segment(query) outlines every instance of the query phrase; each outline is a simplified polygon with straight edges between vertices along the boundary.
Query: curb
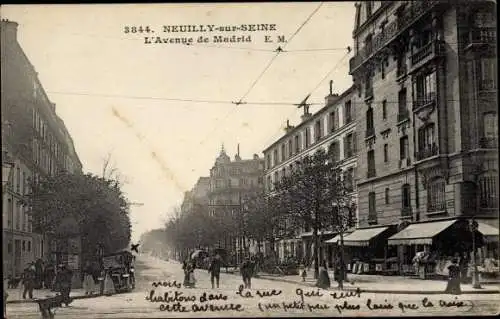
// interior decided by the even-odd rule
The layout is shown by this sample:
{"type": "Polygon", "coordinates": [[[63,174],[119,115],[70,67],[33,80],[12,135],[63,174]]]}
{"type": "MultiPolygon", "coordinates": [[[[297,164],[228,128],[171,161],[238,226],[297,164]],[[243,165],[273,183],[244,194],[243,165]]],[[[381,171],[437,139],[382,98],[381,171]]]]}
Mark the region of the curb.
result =
{"type": "MultiPolygon", "coordinates": [[[[361,289],[360,287],[361,292],[368,293],[375,293],[398,294],[427,294],[431,295],[440,294],[445,294],[445,292],[443,291],[430,290],[426,291],[404,290],[390,290],[368,289],[361,289]]],[[[279,278],[268,277],[262,276],[257,277],[261,279],[273,281],[278,281],[310,287],[314,287],[314,284],[305,282],[300,282],[279,278]]],[[[462,290],[462,294],[500,294],[500,290],[483,290],[480,289],[476,290],[462,290]]],[[[355,287],[344,287],[344,290],[351,291],[355,291],[358,289],[355,287]]],[[[332,288],[331,288],[328,290],[337,290],[332,288]]]]}

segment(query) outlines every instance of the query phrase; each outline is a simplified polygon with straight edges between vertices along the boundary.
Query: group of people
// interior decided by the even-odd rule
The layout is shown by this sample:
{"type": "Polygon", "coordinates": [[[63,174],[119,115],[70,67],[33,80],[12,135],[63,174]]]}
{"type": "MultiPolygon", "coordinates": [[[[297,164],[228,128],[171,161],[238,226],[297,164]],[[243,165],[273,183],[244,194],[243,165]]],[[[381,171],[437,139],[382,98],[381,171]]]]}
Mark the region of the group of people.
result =
{"type": "MultiPolygon", "coordinates": [[[[242,277],[243,281],[244,287],[251,290],[251,279],[255,273],[257,264],[255,258],[246,257],[243,261],[240,266],[240,273],[242,277]]],[[[221,256],[217,254],[211,258],[209,263],[208,270],[211,280],[211,286],[213,290],[215,287],[219,288],[220,280],[220,273],[223,263],[221,256]]],[[[196,263],[195,259],[188,259],[183,262],[184,277],[183,286],[190,288],[194,288],[196,284],[196,279],[194,273],[195,268],[196,270],[196,263]]]]}

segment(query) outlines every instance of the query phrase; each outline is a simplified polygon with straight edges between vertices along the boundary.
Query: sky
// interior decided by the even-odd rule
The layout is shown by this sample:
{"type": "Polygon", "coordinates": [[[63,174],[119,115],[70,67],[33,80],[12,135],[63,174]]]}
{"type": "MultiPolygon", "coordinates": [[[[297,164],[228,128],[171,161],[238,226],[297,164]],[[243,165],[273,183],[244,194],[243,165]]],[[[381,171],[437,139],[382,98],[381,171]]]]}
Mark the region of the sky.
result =
{"type": "Polygon", "coordinates": [[[283,128],[288,118],[291,125],[299,124],[301,111],[295,105],[310,93],[309,102],[319,103],[309,110],[314,112],[323,106],[324,98],[329,92],[329,81],[333,79],[333,91],[340,94],[353,83],[348,71],[348,63],[352,53],[348,53],[347,46],[351,47],[355,8],[353,2],[314,2],[282,3],[199,4],[13,5],[1,6],[1,17],[18,23],[18,41],[38,73],[39,78],[50,100],[56,104],[56,112],[64,121],[73,139],[85,172],[101,174],[105,159],[109,156],[111,165],[117,169],[124,180],[123,190],[130,201],[144,205],[131,207],[132,240],[136,241],[144,231],[161,227],[182,201],[184,192],[192,188],[200,176],[208,176],[223,143],[228,155],[234,157],[239,143],[242,158],[249,158],[255,154],[263,156],[262,151],[284,134],[283,128]],[[250,24],[276,24],[276,30],[266,32],[250,31],[171,33],[163,32],[163,25],[188,25],[227,26],[250,24]],[[145,44],[144,36],[167,38],[193,38],[194,44],[159,43],[145,44]],[[213,35],[233,36],[251,36],[251,43],[213,43],[213,35]],[[125,33],[125,27],[147,27],[155,33],[125,33]],[[196,43],[199,36],[210,38],[208,43],[196,43]],[[287,43],[277,43],[277,37],[284,35],[287,43]],[[286,51],[278,54],[273,51],[280,45],[286,51]],[[236,105],[230,102],[240,100],[249,104],[236,105]],[[265,34],[274,42],[265,43],[265,34]]]}

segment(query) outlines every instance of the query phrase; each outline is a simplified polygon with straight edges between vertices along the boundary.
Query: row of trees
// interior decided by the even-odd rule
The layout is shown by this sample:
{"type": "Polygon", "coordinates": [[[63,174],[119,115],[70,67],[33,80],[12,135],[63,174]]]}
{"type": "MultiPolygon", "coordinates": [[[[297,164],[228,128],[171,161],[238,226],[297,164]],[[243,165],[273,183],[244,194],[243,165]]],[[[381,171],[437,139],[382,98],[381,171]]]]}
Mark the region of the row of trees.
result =
{"type": "Polygon", "coordinates": [[[47,176],[31,186],[31,193],[28,197],[32,208],[32,218],[34,231],[48,235],[52,238],[68,238],[74,236],[81,236],[83,259],[94,256],[99,244],[102,248],[104,253],[124,249],[129,244],[131,236],[131,224],[129,214],[129,204],[120,187],[120,183],[117,179],[89,174],[78,174],[61,173],[51,176],[47,176]]]}
{"type": "Polygon", "coordinates": [[[285,238],[293,234],[300,229],[309,228],[313,230],[315,276],[318,276],[319,254],[319,233],[322,229],[331,228],[342,235],[347,229],[354,226],[355,209],[349,188],[343,176],[343,172],[330,154],[321,149],[312,155],[303,157],[288,174],[275,184],[272,191],[268,193],[261,190],[248,194],[242,199],[241,213],[233,214],[229,213],[216,216],[209,216],[208,207],[196,206],[189,212],[185,214],[178,214],[167,222],[165,230],[168,242],[179,250],[202,246],[213,246],[224,237],[231,236],[242,236],[246,238],[255,240],[258,244],[259,250],[263,242],[269,242],[274,248],[274,242],[280,238],[285,238]]]}

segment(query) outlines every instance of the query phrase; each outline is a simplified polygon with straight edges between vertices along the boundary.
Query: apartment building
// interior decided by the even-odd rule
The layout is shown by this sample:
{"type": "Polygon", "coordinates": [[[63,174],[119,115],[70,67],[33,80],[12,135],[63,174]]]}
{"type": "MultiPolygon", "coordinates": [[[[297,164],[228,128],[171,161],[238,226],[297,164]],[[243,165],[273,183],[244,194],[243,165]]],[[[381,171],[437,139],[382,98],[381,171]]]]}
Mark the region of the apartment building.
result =
{"type": "MultiPolygon", "coordinates": [[[[11,21],[1,20],[1,72],[2,146],[3,160],[7,158],[15,163],[12,179],[3,192],[2,210],[3,222],[3,268],[6,275],[19,276],[28,262],[41,258],[46,261],[59,256],[53,256],[55,246],[33,229],[27,197],[30,193],[30,183],[38,181],[40,177],[52,174],[63,170],[75,173],[82,172],[82,165],[76,153],[72,139],[63,122],[57,115],[55,105],[48,98],[38,78],[37,73],[17,41],[17,23],[11,21]]],[[[78,257],[78,247],[75,252],[66,250],[66,258],[73,253],[78,257]]]]}
{"type": "MultiPolygon", "coordinates": [[[[223,145],[220,153],[210,171],[208,197],[208,209],[210,216],[223,218],[225,216],[232,216],[236,214],[241,214],[245,198],[250,195],[253,194],[264,187],[263,177],[264,167],[264,160],[255,153],[251,159],[241,159],[238,144],[238,149],[233,161],[227,154],[223,145]]],[[[235,229],[233,234],[226,234],[222,240],[218,243],[219,247],[225,249],[232,254],[230,257],[232,262],[240,261],[243,254],[257,251],[256,242],[246,238],[235,229]]]]}
{"type": "MultiPolygon", "coordinates": [[[[471,252],[472,233],[467,225],[473,216],[479,223],[482,251],[486,254],[498,254],[498,249],[486,249],[490,240],[498,240],[498,170],[496,76],[496,4],[492,1],[427,1],[364,1],[356,3],[355,27],[353,33],[355,55],[350,61],[350,71],[360,103],[356,106],[357,127],[361,136],[358,140],[358,167],[357,176],[359,205],[359,229],[345,239],[355,256],[366,263],[366,269],[393,270],[407,271],[417,251],[425,251],[435,256],[435,260],[443,260],[456,254],[471,252]],[[386,263],[390,259],[394,261],[393,265],[386,263]]],[[[430,272],[440,273],[444,270],[436,267],[430,272]]]]}
{"type": "MultiPolygon", "coordinates": [[[[301,123],[295,126],[288,125],[284,135],[269,146],[263,151],[265,160],[265,182],[266,192],[272,196],[274,184],[292,171],[294,166],[302,157],[312,154],[321,148],[330,153],[345,173],[344,177],[354,194],[356,188],[354,178],[356,174],[357,153],[356,113],[353,98],[354,89],[351,87],[339,95],[333,93],[332,84],[330,81],[330,93],[325,99],[325,106],[314,114],[309,113],[307,109],[303,113],[301,123]]],[[[294,238],[279,238],[276,249],[279,259],[283,260],[289,257],[294,257],[299,259],[306,258],[310,261],[312,249],[312,230],[307,224],[301,229],[296,229],[294,238]]],[[[325,256],[330,262],[332,258],[332,248],[322,244],[320,248],[320,259],[323,260],[325,256]]],[[[319,235],[322,242],[331,238],[336,235],[331,229],[322,229],[319,235]]]]}

